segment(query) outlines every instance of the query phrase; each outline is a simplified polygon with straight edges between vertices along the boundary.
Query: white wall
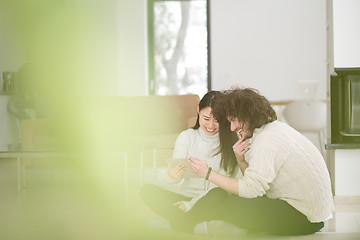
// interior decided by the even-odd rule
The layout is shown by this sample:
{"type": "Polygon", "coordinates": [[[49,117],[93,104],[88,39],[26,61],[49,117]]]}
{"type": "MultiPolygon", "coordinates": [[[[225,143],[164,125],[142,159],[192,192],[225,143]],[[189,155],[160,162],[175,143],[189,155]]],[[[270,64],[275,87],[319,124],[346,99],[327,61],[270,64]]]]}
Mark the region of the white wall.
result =
{"type": "Polygon", "coordinates": [[[211,57],[212,85],[214,89],[228,89],[234,86],[254,87],[271,100],[293,99],[298,80],[319,80],[317,97],[324,99],[326,95],[326,84],[327,80],[326,69],[326,0],[270,0],[211,0],[211,57]]]}
{"type": "Polygon", "coordinates": [[[79,68],[85,80],[84,87],[87,81],[92,80],[90,90],[102,95],[121,95],[125,96],[136,95],[147,95],[147,47],[146,49],[147,39],[146,33],[147,31],[146,0],[134,0],[130,1],[122,0],[67,0],[76,2],[76,10],[79,14],[78,21],[80,25],[78,29],[79,33],[79,44],[76,51],[80,60],[79,68]]]}
{"type": "Polygon", "coordinates": [[[75,0],[77,3],[77,9],[84,15],[87,20],[84,24],[85,30],[82,30],[83,46],[78,46],[84,51],[81,51],[83,61],[88,60],[90,65],[83,68],[89,72],[89,78],[93,78],[92,74],[98,75],[97,82],[105,85],[100,87],[104,95],[117,95],[124,96],[147,95],[148,91],[147,64],[147,14],[146,0],[134,0],[130,1],[122,0],[75,0]],[[99,68],[105,70],[102,72],[94,71],[94,68],[99,68]],[[89,56],[90,60],[86,57],[89,56]]]}
{"type": "Polygon", "coordinates": [[[360,1],[356,0],[333,0],[334,16],[333,14],[334,22],[334,61],[335,67],[360,67],[360,29],[359,25],[360,21],[360,1]]]}
{"type": "MultiPolygon", "coordinates": [[[[272,100],[290,99],[294,97],[298,80],[319,80],[317,97],[324,99],[326,95],[326,11],[325,0],[306,0],[302,1],[294,0],[258,0],[254,1],[244,0],[211,0],[211,25],[212,83],[213,89],[227,89],[234,85],[240,85],[258,88],[266,96],[272,100]]],[[[147,95],[148,90],[147,67],[147,31],[146,0],[136,0],[130,1],[118,0],[116,7],[116,19],[117,25],[113,26],[117,33],[117,73],[118,85],[114,86],[117,95],[147,95]]],[[[112,19],[109,12],[100,12],[99,16],[112,19]]]]}
{"type": "MultiPolygon", "coordinates": [[[[33,14],[40,18],[39,24],[43,29],[38,32],[41,40],[48,37],[48,29],[51,34],[56,31],[54,25],[75,31],[70,37],[73,50],[73,58],[69,60],[77,67],[80,81],[77,85],[82,85],[85,89],[103,95],[147,95],[147,47],[147,31],[146,0],[134,0],[130,1],[120,0],[66,0],[59,3],[49,3],[45,1],[36,1],[28,5],[40,11],[33,14]],[[56,22],[56,16],[60,19],[67,19],[67,12],[74,13],[72,25],[67,28],[65,21],[63,24],[56,22]],[[48,15],[42,10],[48,8],[48,15]]],[[[26,61],[25,50],[21,43],[21,37],[18,36],[19,32],[24,30],[23,26],[17,26],[19,9],[24,8],[24,5],[1,1],[0,6],[0,71],[17,71],[22,64],[26,61]]],[[[55,40],[51,48],[55,49],[60,48],[63,52],[67,51],[69,46],[59,40],[55,40]]],[[[41,42],[32,47],[39,52],[46,54],[41,42]]],[[[58,34],[63,37],[67,34],[66,30],[61,29],[58,34]]]]}
{"type": "MultiPolygon", "coordinates": [[[[325,0],[270,0],[211,0],[211,25],[212,83],[213,89],[227,89],[234,85],[248,86],[257,88],[271,100],[292,99],[298,80],[319,80],[320,84],[318,94],[319,98],[325,98],[326,80],[326,55],[325,0]]],[[[77,45],[75,53],[83,81],[77,84],[79,87],[88,89],[102,95],[147,95],[147,31],[146,0],[134,0],[130,1],[122,0],[67,0],[68,7],[73,8],[80,13],[74,24],[78,28],[77,45]]],[[[0,71],[19,67],[21,60],[17,60],[10,63],[3,53],[0,56],[0,71]]],[[[5,32],[12,29],[0,26],[0,31],[3,37],[5,32]]],[[[0,41],[0,49],[10,49],[7,45],[0,41]]],[[[6,9],[2,4],[1,9],[6,9]]]]}
{"type": "MultiPolygon", "coordinates": [[[[14,14],[14,7],[11,1],[8,2],[0,1],[0,72],[5,71],[17,71],[24,62],[25,61],[19,41],[20,40],[18,35],[19,33],[17,30],[16,14],[14,14]]],[[[3,88],[0,86],[0,90],[3,88]]]]}
{"type": "Polygon", "coordinates": [[[118,95],[123,95],[127,96],[134,95],[147,95],[148,91],[148,80],[147,76],[148,74],[146,65],[147,63],[147,18],[146,12],[147,12],[146,0],[137,0],[125,1],[123,0],[118,2],[117,10],[118,8],[118,25],[117,27],[119,48],[118,49],[118,73],[120,81],[118,87],[118,95]]]}
{"type": "MultiPolygon", "coordinates": [[[[226,89],[234,85],[248,86],[257,88],[271,100],[292,99],[298,80],[318,80],[320,84],[318,90],[318,98],[325,98],[326,94],[326,19],[325,0],[270,0],[211,0],[211,23],[212,85],[214,89],[226,89]]],[[[110,0],[106,1],[94,0],[74,0],[78,5],[79,9],[83,9],[93,21],[89,23],[87,32],[83,29],[84,45],[79,52],[84,57],[93,56],[84,54],[92,51],[99,56],[101,66],[108,72],[115,68],[115,72],[108,75],[117,79],[113,82],[101,79],[102,73],[94,73],[99,81],[108,82],[108,86],[104,87],[104,91],[109,90],[110,95],[147,95],[147,42],[146,35],[147,29],[146,0],[110,0]],[[107,34],[111,39],[106,39],[107,34]]],[[[91,76],[94,62],[82,67],[89,70],[88,76],[91,76]]],[[[0,69],[7,63],[0,55],[0,69]]]]}

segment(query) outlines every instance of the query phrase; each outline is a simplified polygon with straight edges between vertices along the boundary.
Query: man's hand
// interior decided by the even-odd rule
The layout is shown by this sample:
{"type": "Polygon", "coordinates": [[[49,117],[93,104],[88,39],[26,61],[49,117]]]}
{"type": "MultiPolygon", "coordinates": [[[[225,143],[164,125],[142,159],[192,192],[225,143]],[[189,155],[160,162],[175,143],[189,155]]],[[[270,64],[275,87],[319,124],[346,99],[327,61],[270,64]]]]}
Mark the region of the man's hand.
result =
{"type": "MultiPolygon", "coordinates": [[[[250,146],[251,144],[250,139],[244,140],[245,138],[243,134],[238,141],[233,145],[233,150],[237,160],[238,164],[239,167],[242,173],[244,174],[247,167],[248,167],[248,163],[245,161],[245,157],[244,156],[246,152],[250,150],[250,146]]],[[[240,132],[237,134],[240,135],[240,132]]]]}
{"type": "Polygon", "coordinates": [[[244,158],[245,153],[251,149],[249,148],[251,144],[250,141],[250,139],[245,140],[244,138],[245,138],[243,134],[240,139],[233,145],[233,150],[239,165],[242,161],[245,161],[244,158]]]}
{"type": "Polygon", "coordinates": [[[191,158],[187,159],[188,164],[196,174],[200,177],[205,178],[209,168],[206,162],[207,161],[201,160],[193,157],[189,157],[191,158]]]}

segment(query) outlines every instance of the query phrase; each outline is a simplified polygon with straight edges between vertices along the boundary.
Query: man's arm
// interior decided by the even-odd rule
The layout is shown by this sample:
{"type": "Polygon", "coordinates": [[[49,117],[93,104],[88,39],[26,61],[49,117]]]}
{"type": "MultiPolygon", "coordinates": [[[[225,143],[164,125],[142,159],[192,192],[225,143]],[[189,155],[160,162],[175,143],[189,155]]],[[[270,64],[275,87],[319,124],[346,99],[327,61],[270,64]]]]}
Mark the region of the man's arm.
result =
{"type": "Polygon", "coordinates": [[[238,165],[243,175],[244,175],[245,171],[248,167],[249,166],[248,162],[247,162],[244,160],[239,161],[238,159],[238,165]]]}
{"type": "Polygon", "coordinates": [[[209,174],[208,180],[209,180],[218,186],[229,192],[233,193],[234,194],[238,194],[238,179],[225,176],[219,173],[210,170],[206,162],[207,161],[196,159],[198,158],[195,158],[191,157],[187,159],[188,164],[197,175],[203,178],[207,177],[208,171],[210,171],[210,176],[209,174]]]}
{"type": "Polygon", "coordinates": [[[231,193],[238,195],[238,179],[225,176],[214,171],[211,171],[210,175],[209,176],[209,180],[218,186],[231,193]]]}

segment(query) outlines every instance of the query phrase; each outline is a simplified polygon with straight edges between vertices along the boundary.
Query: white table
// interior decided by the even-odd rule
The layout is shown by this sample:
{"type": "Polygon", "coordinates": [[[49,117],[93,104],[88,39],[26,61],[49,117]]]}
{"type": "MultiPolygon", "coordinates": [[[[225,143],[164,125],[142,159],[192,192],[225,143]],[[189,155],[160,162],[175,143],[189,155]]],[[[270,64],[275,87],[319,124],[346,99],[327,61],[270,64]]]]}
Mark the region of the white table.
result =
{"type": "MultiPolygon", "coordinates": [[[[26,158],[53,158],[82,157],[93,156],[94,153],[74,152],[47,151],[26,151],[2,149],[0,147],[0,158],[9,158],[17,160],[17,190],[19,198],[21,197],[22,183],[25,183],[26,166],[21,164],[21,159],[26,158]]],[[[95,153],[98,155],[109,157],[118,157],[124,159],[123,168],[124,166],[124,193],[126,197],[125,202],[126,207],[128,203],[128,188],[129,184],[128,167],[128,154],[131,152],[140,152],[140,171],[142,172],[141,177],[141,183],[143,183],[144,167],[144,152],[148,150],[153,150],[153,167],[156,168],[156,148],[151,144],[147,144],[130,148],[124,147],[115,151],[110,151],[103,153],[95,153]]]]}

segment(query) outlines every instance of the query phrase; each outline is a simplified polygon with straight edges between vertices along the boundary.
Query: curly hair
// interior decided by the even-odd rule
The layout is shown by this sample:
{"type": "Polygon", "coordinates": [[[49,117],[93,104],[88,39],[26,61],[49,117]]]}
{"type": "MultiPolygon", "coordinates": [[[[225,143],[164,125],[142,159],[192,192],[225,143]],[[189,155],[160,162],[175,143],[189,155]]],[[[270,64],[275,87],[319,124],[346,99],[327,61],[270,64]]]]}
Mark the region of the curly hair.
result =
{"type": "Polygon", "coordinates": [[[270,102],[263,96],[259,94],[258,90],[251,88],[235,88],[235,89],[223,91],[221,95],[218,96],[212,107],[214,116],[219,123],[220,147],[220,151],[222,155],[221,164],[222,168],[231,173],[235,171],[237,164],[236,158],[234,153],[232,147],[238,139],[235,133],[230,131],[230,124],[227,117],[232,117],[236,118],[243,123],[248,123],[250,136],[251,136],[256,128],[259,128],[268,123],[275,121],[277,117],[275,112],[271,106],[270,102]]]}

